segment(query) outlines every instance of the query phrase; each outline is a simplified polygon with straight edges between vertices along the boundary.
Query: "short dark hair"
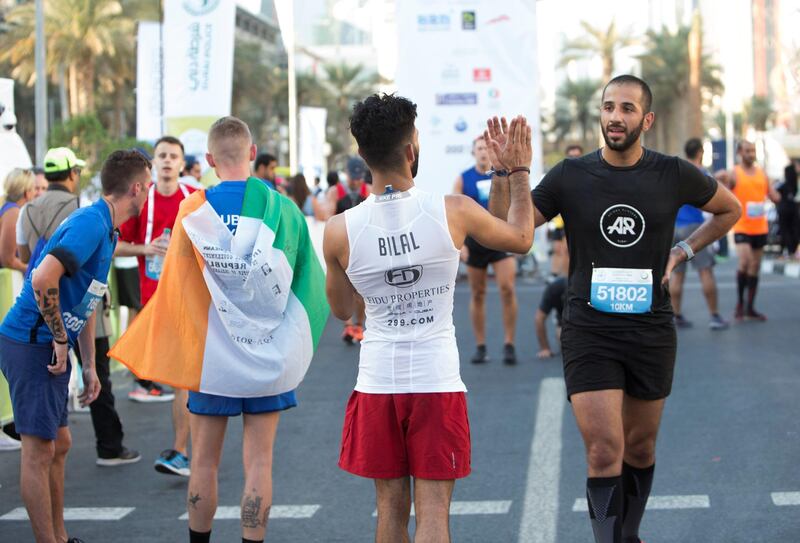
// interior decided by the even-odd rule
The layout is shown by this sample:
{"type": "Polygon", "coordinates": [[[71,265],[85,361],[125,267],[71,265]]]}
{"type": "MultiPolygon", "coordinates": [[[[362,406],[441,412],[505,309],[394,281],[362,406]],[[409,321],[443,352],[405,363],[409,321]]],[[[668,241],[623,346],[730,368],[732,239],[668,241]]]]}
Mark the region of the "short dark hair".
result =
{"type": "Polygon", "coordinates": [[[354,105],[350,123],[350,130],[359,145],[359,151],[371,169],[394,169],[400,167],[404,160],[403,146],[408,143],[414,132],[414,123],[417,116],[417,105],[403,97],[385,93],[372,95],[354,105]]]}
{"type": "Polygon", "coordinates": [[[577,144],[571,144],[566,147],[565,151],[565,155],[568,155],[571,151],[576,150],[582,155],[584,154],[583,148],[581,145],[577,144]]]}
{"type": "Polygon", "coordinates": [[[684,146],[684,152],[687,158],[691,159],[695,159],[698,155],[703,149],[703,143],[701,139],[697,138],[691,138],[687,140],[684,146]]]}
{"type": "Polygon", "coordinates": [[[73,169],[64,170],[53,172],[45,172],[45,177],[48,182],[61,182],[66,181],[69,177],[73,169]]]}
{"type": "Polygon", "coordinates": [[[142,170],[151,169],[151,162],[144,157],[141,153],[135,150],[118,150],[111,153],[107,158],[103,165],[100,175],[102,189],[104,195],[122,195],[126,194],[137,177],[141,176],[142,170]]]}
{"type": "Polygon", "coordinates": [[[742,148],[745,144],[754,145],[754,143],[746,139],[742,139],[737,142],[736,149],[736,153],[741,152],[742,148]]]}
{"type": "Polygon", "coordinates": [[[328,187],[337,185],[340,181],[339,175],[338,171],[333,170],[335,171],[329,171],[326,177],[326,180],[328,187]]]}
{"type": "Polygon", "coordinates": [[[269,164],[273,162],[277,162],[277,158],[273,155],[269,153],[262,153],[257,156],[253,167],[255,171],[261,166],[269,166],[269,164]]]}
{"type": "Polygon", "coordinates": [[[612,85],[621,85],[630,84],[639,86],[642,93],[642,100],[641,105],[645,114],[651,111],[652,101],[652,92],[648,84],[640,78],[629,74],[625,74],[614,77],[604,87],[602,96],[604,98],[606,90],[612,85]]]}
{"type": "Polygon", "coordinates": [[[182,155],[186,156],[185,155],[185,149],[183,144],[178,138],[169,135],[165,135],[158,139],[153,146],[153,151],[157,148],[160,143],[166,143],[170,144],[177,145],[181,148],[182,155]]]}

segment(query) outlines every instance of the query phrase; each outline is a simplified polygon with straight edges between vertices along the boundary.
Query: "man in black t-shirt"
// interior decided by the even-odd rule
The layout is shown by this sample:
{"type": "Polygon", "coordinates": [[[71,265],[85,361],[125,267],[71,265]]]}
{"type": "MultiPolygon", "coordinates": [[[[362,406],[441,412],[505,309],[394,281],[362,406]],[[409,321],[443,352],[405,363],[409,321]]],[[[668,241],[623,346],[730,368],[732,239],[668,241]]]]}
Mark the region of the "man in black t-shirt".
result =
{"type": "MultiPolygon", "coordinates": [[[[670,393],[676,352],[676,338],[668,288],[671,270],[726,233],[742,212],[733,194],[688,162],[641,147],[641,134],[650,129],[654,120],[651,91],[643,80],[627,75],[614,78],[604,88],[600,118],[605,147],[579,158],[564,160],[552,169],[533,191],[536,227],[561,214],[564,220],[570,258],[569,279],[561,340],[567,390],[586,448],[588,463],[587,498],[596,543],[639,543],[638,530],[652,482],[655,459],[655,442],[665,398],[670,393]],[[686,239],[671,247],[676,213],[683,204],[691,204],[714,215],[686,239]]],[[[493,178],[490,210],[501,217],[507,207],[508,182],[493,178]]],[[[501,130],[490,124],[493,133],[501,130]]]]}

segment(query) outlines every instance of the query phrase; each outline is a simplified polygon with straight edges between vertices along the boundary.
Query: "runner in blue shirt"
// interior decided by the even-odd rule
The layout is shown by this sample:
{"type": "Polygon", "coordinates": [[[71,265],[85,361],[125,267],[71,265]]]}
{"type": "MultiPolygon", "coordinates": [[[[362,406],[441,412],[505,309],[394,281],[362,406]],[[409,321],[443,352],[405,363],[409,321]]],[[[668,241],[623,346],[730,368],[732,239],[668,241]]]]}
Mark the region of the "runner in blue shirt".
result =
{"type": "Polygon", "coordinates": [[[79,346],[83,359],[82,373],[84,388],[78,399],[85,406],[96,399],[101,387],[95,369],[95,310],[104,293],[117,236],[116,229],[127,219],[140,213],[145,202],[150,182],[150,163],[137,151],[116,151],[107,158],[101,173],[103,198],[89,207],[77,210],[54,232],[38,259],[19,296],[0,327],[0,368],[8,381],[17,430],[22,436],[21,491],[36,541],[68,541],[62,510],[56,510],[51,504],[63,504],[65,458],[72,443],[67,423],[68,386],[71,369],[67,354],[70,347],[79,346]]]}

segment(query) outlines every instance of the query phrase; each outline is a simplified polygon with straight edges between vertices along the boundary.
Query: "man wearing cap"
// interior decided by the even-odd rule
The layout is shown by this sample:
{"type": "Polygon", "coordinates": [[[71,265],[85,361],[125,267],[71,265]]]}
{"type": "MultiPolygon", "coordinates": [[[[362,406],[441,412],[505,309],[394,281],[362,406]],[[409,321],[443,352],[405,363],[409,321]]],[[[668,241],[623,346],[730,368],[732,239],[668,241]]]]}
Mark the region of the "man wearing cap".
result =
{"type": "Polygon", "coordinates": [[[19,214],[16,231],[18,250],[20,258],[23,262],[28,262],[30,271],[30,262],[34,261],[59,225],[74,211],[79,208],[79,199],[77,195],[81,170],[85,166],[85,162],[77,157],[71,149],[63,147],[49,149],[44,158],[44,172],[48,185],[47,191],[40,197],[28,203],[19,214]]]}

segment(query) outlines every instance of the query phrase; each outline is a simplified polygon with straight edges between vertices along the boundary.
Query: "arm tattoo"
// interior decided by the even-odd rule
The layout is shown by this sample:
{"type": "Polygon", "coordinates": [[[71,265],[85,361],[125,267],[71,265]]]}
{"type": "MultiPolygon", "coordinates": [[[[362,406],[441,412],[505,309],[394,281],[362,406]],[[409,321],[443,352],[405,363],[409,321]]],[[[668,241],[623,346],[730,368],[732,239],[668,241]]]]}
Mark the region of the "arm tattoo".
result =
{"type": "Polygon", "coordinates": [[[192,494],[190,491],[190,496],[188,500],[189,503],[192,508],[196,510],[197,508],[197,504],[201,499],[198,492],[198,494],[192,494]]]}
{"type": "Polygon", "coordinates": [[[262,513],[261,508],[263,497],[255,495],[250,497],[246,495],[243,500],[241,512],[241,518],[242,526],[246,528],[257,528],[261,526],[266,527],[269,513],[271,506],[267,504],[262,513]]]}
{"type": "Polygon", "coordinates": [[[48,288],[44,295],[40,290],[36,290],[34,294],[38,304],[40,312],[45,322],[49,328],[54,338],[59,341],[67,341],[67,337],[60,309],[59,292],[59,287],[48,288]]]}

